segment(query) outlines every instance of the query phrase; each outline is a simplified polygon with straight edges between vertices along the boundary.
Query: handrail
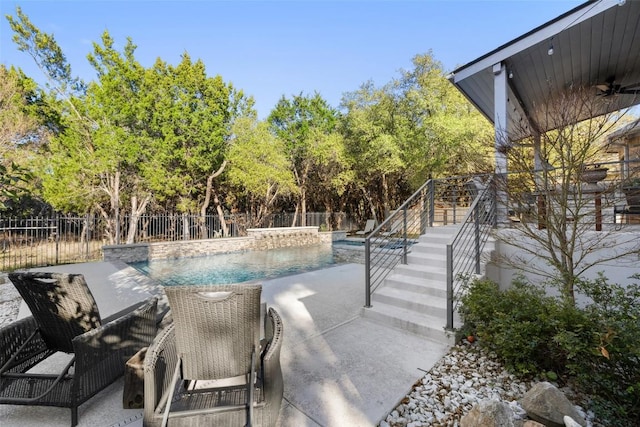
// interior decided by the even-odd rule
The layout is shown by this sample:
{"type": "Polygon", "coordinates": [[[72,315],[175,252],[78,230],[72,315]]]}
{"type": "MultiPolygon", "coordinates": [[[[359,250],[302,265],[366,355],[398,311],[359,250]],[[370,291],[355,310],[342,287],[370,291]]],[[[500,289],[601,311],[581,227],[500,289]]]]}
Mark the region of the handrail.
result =
{"type": "Polygon", "coordinates": [[[409,245],[415,243],[410,237],[419,236],[427,226],[431,226],[433,215],[426,215],[430,209],[412,209],[417,200],[427,207],[433,206],[434,180],[428,180],[417,190],[397,209],[367,236],[365,240],[365,307],[371,307],[371,294],[384,280],[395,266],[401,262],[406,264],[407,255],[409,250],[409,245]]]}
{"type": "MultiPolygon", "coordinates": [[[[468,205],[463,199],[470,192],[460,189],[460,183],[469,181],[470,176],[435,180],[431,179],[424,184],[365,239],[366,307],[371,307],[371,295],[383,282],[397,264],[406,262],[411,246],[426,229],[440,223],[444,226],[450,222],[463,224],[446,247],[447,291],[447,311],[446,328],[454,329],[454,315],[457,308],[464,283],[481,272],[482,253],[490,236],[491,230],[498,226],[498,208],[503,212],[513,212],[515,223],[540,225],[541,216],[536,214],[540,208],[540,200],[530,200],[536,191],[535,171],[516,172],[509,172],[509,179],[505,176],[488,176],[484,187],[468,205]],[[515,183],[514,191],[506,187],[507,182],[515,183]],[[458,211],[466,213],[460,222],[457,217],[458,211]],[[394,225],[398,220],[401,224],[396,231],[394,225]],[[443,218],[436,218],[439,212],[443,218]]],[[[632,159],[584,166],[583,171],[573,172],[572,185],[579,189],[587,182],[586,171],[598,166],[609,168],[606,178],[597,184],[601,192],[607,196],[597,208],[610,209],[608,215],[617,231],[622,225],[617,222],[617,216],[638,214],[636,204],[629,201],[624,191],[624,184],[640,181],[640,163],[632,159]]],[[[564,178],[552,176],[551,182],[564,178]]],[[[602,221],[602,214],[593,221],[602,221]]]]}
{"type": "Polygon", "coordinates": [[[435,223],[445,224],[458,222],[457,216],[460,212],[460,203],[466,201],[466,194],[460,188],[460,184],[466,181],[469,177],[453,177],[439,180],[429,179],[365,238],[365,307],[371,307],[371,295],[383,282],[397,264],[401,263],[406,264],[408,254],[412,245],[417,242],[418,237],[426,232],[426,228],[433,227],[435,223]]]}
{"type": "Polygon", "coordinates": [[[458,304],[463,285],[472,274],[481,274],[481,256],[491,231],[497,224],[497,201],[495,185],[495,176],[491,176],[482,189],[478,189],[477,194],[456,234],[452,237],[446,248],[447,292],[447,317],[446,328],[450,330],[454,329],[454,314],[458,304]]]}

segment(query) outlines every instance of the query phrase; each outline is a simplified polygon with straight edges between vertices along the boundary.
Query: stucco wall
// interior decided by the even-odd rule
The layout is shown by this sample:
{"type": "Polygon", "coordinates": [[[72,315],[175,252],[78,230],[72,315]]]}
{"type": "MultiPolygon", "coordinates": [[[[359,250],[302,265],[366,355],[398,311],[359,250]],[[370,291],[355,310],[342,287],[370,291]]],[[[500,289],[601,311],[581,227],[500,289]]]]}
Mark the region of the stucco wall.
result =
{"type": "MultiPolygon", "coordinates": [[[[582,235],[582,239],[589,248],[589,252],[585,258],[585,263],[612,258],[601,262],[584,273],[583,277],[587,279],[593,279],[597,277],[599,272],[603,272],[609,283],[617,283],[622,285],[630,283],[629,277],[635,274],[640,274],[640,230],[635,231],[588,231],[582,235]]],[[[541,274],[516,268],[507,264],[515,262],[527,263],[527,269],[541,272],[551,270],[542,258],[520,248],[524,245],[528,246],[535,252],[541,253],[540,243],[524,236],[515,229],[504,229],[496,231],[495,251],[493,255],[493,261],[487,265],[486,274],[488,278],[498,283],[502,289],[508,289],[516,275],[522,275],[529,281],[533,283],[539,283],[549,278],[541,274]],[[508,242],[518,242],[512,245],[508,242]]]]}

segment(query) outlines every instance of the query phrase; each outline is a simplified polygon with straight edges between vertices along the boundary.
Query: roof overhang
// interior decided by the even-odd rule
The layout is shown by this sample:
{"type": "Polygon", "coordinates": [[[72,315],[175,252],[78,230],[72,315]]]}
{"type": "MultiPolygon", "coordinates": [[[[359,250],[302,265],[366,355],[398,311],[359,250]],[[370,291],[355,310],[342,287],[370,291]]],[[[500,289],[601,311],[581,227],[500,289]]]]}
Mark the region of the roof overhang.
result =
{"type": "MultiPolygon", "coordinates": [[[[521,122],[527,123],[528,134],[550,130],[549,126],[536,120],[537,110],[549,97],[572,88],[583,88],[595,97],[606,98],[606,102],[599,102],[601,115],[640,104],[640,94],[612,94],[605,97],[596,85],[602,85],[613,79],[613,84],[629,89],[640,88],[640,1],[601,0],[587,2],[473,61],[454,70],[448,78],[493,124],[495,115],[494,84],[495,64],[503,66],[508,74],[507,85],[507,134],[513,139],[523,138],[521,122]]],[[[578,120],[590,118],[586,115],[578,120]]]]}

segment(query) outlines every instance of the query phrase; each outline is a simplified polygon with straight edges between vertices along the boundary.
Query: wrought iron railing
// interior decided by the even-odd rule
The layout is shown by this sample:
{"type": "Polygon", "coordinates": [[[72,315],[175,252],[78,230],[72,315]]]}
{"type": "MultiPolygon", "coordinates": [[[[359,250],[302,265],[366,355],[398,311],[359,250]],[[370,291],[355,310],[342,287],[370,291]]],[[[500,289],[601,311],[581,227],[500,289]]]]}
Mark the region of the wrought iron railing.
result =
{"type": "MultiPolygon", "coordinates": [[[[115,241],[121,243],[125,242],[130,220],[128,216],[121,216],[119,240],[108,236],[107,224],[103,217],[96,215],[75,216],[71,215],[54,214],[49,216],[21,218],[17,217],[0,216],[0,271],[11,271],[15,269],[100,260],[102,256],[102,247],[115,241]]],[[[134,243],[194,240],[205,238],[222,237],[220,218],[216,215],[207,215],[204,220],[198,215],[172,214],[147,214],[138,216],[134,236],[134,243]]],[[[307,226],[318,226],[321,231],[339,230],[347,230],[355,227],[345,213],[325,213],[309,212],[304,215],[289,213],[279,213],[270,215],[257,225],[245,213],[225,216],[228,237],[246,236],[246,229],[252,227],[290,227],[295,220],[297,226],[304,220],[307,226]]]]}

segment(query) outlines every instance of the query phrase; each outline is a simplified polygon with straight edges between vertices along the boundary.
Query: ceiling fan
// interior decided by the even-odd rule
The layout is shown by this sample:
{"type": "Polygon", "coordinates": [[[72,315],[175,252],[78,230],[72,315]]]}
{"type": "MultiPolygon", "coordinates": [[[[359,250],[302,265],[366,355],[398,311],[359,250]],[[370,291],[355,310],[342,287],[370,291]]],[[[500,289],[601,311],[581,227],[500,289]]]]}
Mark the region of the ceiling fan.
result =
{"type": "Polygon", "coordinates": [[[601,84],[595,85],[599,92],[598,93],[599,96],[610,96],[614,95],[623,94],[640,95],[640,83],[638,83],[623,87],[619,84],[615,84],[615,77],[609,77],[605,84],[601,84]]]}

